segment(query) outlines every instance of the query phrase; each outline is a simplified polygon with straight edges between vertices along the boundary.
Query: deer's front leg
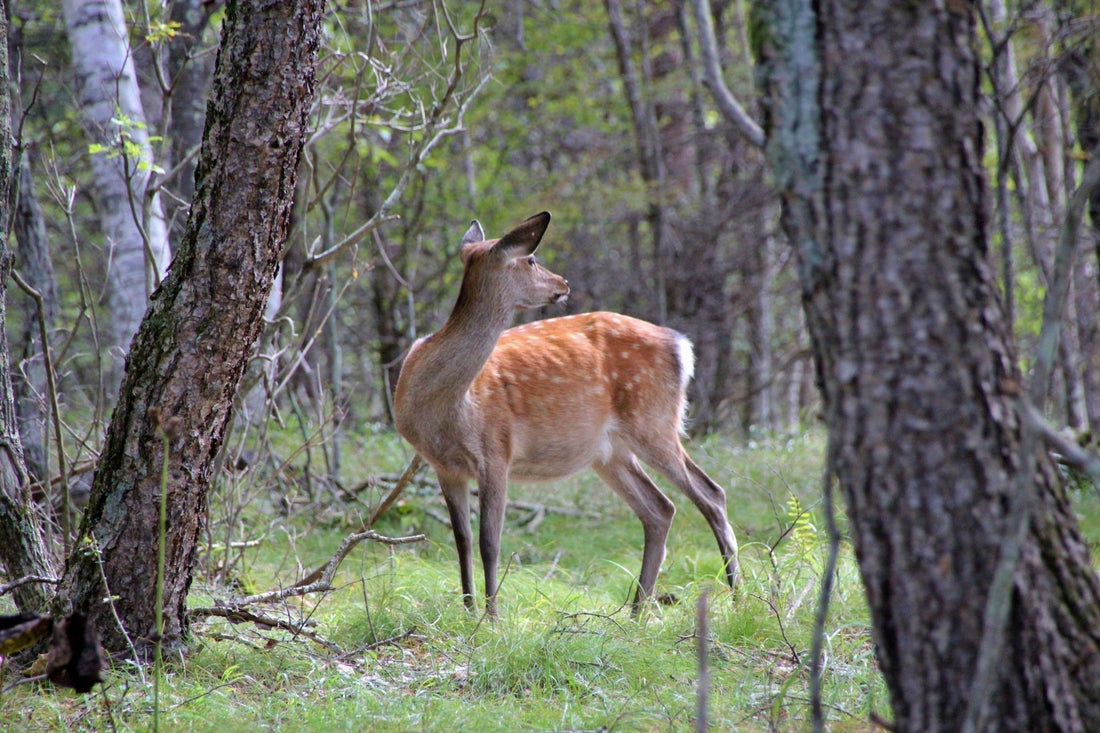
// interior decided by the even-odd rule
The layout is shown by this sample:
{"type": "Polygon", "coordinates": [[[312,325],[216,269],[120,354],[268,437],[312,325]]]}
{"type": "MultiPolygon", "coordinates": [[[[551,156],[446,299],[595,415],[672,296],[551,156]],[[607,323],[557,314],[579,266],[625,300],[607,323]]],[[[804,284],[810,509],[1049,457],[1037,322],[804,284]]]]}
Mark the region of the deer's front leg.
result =
{"type": "Polygon", "coordinates": [[[496,617],[497,574],[506,501],[507,478],[503,471],[479,478],[480,527],[479,541],[484,573],[487,614],[492,617],[496,617]]]}
{"type": "Polygon", "coordinates": [[[466,607],[471,612],[476,611],[476,606],[473,576],[472,535],[469,508],[469,499],[466,480],[461,479],[447,478],[440,476],[440,485],[449,513],[459,562],[462,590],[466,607]]]}

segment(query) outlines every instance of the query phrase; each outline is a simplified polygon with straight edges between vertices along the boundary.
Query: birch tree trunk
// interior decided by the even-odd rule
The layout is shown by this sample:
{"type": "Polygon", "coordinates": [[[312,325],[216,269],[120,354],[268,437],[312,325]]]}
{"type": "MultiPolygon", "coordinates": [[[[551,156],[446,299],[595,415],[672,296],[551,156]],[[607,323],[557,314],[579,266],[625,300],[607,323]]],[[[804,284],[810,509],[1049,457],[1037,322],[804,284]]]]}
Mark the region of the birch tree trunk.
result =
{"type": "MultiPolygon", "coordinates": [[[[169,253],[166,226],[158,193],[150,194],[148,188],[154,162],[124,18],[121,0],[63,0],[62,4],[86,136],[94,151],[91,156],[100,221],[108,257],[109,318],[108,344],[116,356],[115,366],[120,374],[122,362],[146,309],[150,286],[161,278],[168,264],[169,253]]],[[[112,392],[117,379],[113,377],[107,385],[112,392]]]]}
{"type": "Polygon", "coordinates": [[[169,650],[183,651],[187,632],[186,603],[198,540],[206,521],[207,493],[230,416],[232,403],[263,327],[263,314],[288,232],[298,167],[312,101],[324,1],[237,0],[228,3],[196,179],[198,187],[185,234],[169,274],[155,294],[129,356],[126,374],[97,469],[77,551],[70,556],[62,588],[63,598],[95,620],[108,650],[147,652],[155,632],[155,594],[160,478],[164,459],[168,461],[164,641],[169,650]],[[162,434],[171,439],[166,459],[162,434]],[[113,610],[104,600],[113,597],[113,610]]]}
{"type": "Polygon", "coordinates": [[[765,73],[771,112],[770,152],[785,201],[784,223],[798,255],[801,286],[830,440],[830,467],[842,490],[872,620],[876,656],[888,686],[897,731],[1100,731],[1100,585],[1058,475],[1044,454],[1026,461],[1021,444],[1020,380],[1009,327],[997,300],[989,261],[990,238],[982,153],[980,72],[972,3],[778,0],[769,4],[765,73]],[[1002,557],[1012,557],[1003,627],[988,604],[1002,557]]]}

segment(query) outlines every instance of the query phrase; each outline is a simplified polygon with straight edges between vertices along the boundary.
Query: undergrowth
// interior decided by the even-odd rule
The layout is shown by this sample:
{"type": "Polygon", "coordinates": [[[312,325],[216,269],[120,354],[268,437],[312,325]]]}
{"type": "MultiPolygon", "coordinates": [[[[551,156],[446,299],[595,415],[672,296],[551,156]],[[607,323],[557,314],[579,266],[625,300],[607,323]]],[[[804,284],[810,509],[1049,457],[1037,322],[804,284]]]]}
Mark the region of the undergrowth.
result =
{"type": "MultiPolygon", "coordinates": [[[[737,446],[718,436],[688,446],[696,461],[727,489],[729,515],[739,540],[743,583],[735,593],[725,589],[720,557],[706,522],[682,496],[668,490],[678,507],[655,603],[633,620],[628,605],[641,556],[642,528],[627,508],[590,473],[553,485],[513,486],[503,545],[499,620],[466,612],[459,595],[457,563],[442,503],[425,475],[375,527],[389,537],[423,533],[425,541],[400,547],[365,542],[344,560],[331,592],[291,598],[253,611],[296,624],[308,619],[303,633],[209,617],[195,620],[192,654],[168,667],[160,685],[160,723],[165,730],[407,731],[568,730],[645,731],[690,730],[695,724],[698,673],[695,605],[705,590],[708,604],[710,685],[708,719],[712,730],[802,730],[809,715],[809,655],[814,610],[826,549],[820,494],[822,436],[812,433],[737,446]]],[[[408,456],[391,433],[364,434],[344,449],[347,486],[308,475],[307,458],[265,461],[226,476],[212,493],[210,529],[192,589],[191,607],[209,607],[226,598],[290,585],[327,560],[345,536],[358,529],[385,489],[362,479],[401,471],[408,456]]],[[[4,674],[0,730],[141,730],[153,727],[153,676],[118,661],[96,692],[83,696],[4,674]]],[[[827,630],[823,700],[832,730],[868,730],[871,713],[888,714],[884,687],[874,665],[865,606],[850,546],[843,544],[827,630]]]]}

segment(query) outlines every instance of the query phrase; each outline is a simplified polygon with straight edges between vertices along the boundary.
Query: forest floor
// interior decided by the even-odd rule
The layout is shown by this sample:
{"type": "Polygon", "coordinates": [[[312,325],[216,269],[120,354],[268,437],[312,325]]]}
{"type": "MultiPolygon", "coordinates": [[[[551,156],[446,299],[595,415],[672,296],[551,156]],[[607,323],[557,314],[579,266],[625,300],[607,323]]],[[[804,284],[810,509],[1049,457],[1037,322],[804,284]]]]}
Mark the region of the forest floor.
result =
{"type": "MultiPolygon", "coordinates": [[[[698,600],[706,594],[708,635],[707,718],[712,730],[803,730],[810,716],[809,661],[814,617],[828,544],[821,498],[822,434],[812,433],[738,443],[716,435],[687,446],[697,462],[727,489],[729,516],[739,539],[743,585],[733,594],[723,584],[720,558],[706,523],[685,498],[669,490],[678,508],[658,589],[662,599],[634,621],[627,603],[641,555],[641,527],[628,509],[589,472],[553,485],[513,486],[503,545],[499,618],[495,622],[466,612],[460,599],[457,564],[444,506],[428,479],[413,486],[375,528],[391,538],[424,533],[425,540],[397,546],[365,541],[344,560],[330,591],[250,608],[256,614],[294,624],[309,619],[305,635],[251,622],[232,623],[210,615],[195,622],[192,654],[167,667],[159,686],[159,706],[153,706],[154,670],[118,662],[94,693],[82,696],[37,682],[17,683],[10,673],[2,678],[0,731],[46,730],[289,731],[693,731],[699,706],[698,600]]],[[[191,608],[209,607],[228,598],[290,586],[331,557],[344,538],[358,529],[385,489],[378,484],[356,493],[313,480],[300,452],[293,460],[280,461],[277,482],[232,478],[212,498],[211,531],[191,593],[191,608]]],[[[830,731],[873,730],[873,717],[889,718],[888,699],[874,663],[868,618],[850,544],[844,541],[826,627],[822,698],[830,731]]],[[[344,445],[344,473],[352,484],[370,475],[401,471],[409,456],[392,435],[382,430],[344,445]]],[[[1094,492],[1074,492],[1085,533],[1092,543],[1100,539],[1100,502],[1094,492]]]]}

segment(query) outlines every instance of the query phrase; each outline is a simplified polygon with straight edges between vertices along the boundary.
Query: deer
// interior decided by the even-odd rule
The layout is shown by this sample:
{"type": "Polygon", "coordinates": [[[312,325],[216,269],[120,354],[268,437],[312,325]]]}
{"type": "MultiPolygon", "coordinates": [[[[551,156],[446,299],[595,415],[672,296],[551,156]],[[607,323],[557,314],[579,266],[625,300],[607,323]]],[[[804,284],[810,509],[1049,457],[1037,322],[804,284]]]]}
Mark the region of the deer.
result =
{"type": "Polygon", "coordinates": [[[516,311],[564,303],[571,291],[567,280],[545,268],[534,256],[552,217],[546,211],[529,218],[498,239],[487,240],[480,224],[474,219],[461,242],[461,258],[464,269],[459,293],[450,315],[438,331],[415,342],[402,363],[394,395],[395,429],[434,468],[450,517],[458,558],[464,604],[475,613],[469,481],[477,482],[480,519],[479,540],[488,616],[497,617],[498,568],[508,483],[556,481],[589,467],[633,510],[643,526],[644,548],[632,608],[635,618],[654,592],[676,506],[639,465],[645,463],[685,494],[704,516],[717,540],[729,586],[735,589],[739,573],[736,537],[727,519],[724,490],[692,461],[682,445],[688,386],[695,367],[691,340],[674,330],[614,312],[595,312],[551,318],[511,327],[516,311]]]}

